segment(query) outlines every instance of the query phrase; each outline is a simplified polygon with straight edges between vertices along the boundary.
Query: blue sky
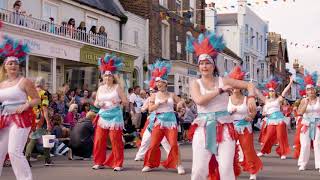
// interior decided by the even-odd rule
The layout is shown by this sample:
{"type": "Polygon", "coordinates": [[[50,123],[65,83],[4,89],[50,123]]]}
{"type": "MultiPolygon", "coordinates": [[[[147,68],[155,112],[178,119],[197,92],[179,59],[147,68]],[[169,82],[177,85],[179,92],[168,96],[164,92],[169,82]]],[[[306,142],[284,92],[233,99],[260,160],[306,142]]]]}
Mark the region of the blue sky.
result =
{"type": "MultiPolygon", "coordinates": [[[[290,67],[296,57],[307,69],[312,71],[316,70],[320,70],[320,48],[316,48],[320,45],[320,0],[295,0],[295,2],[292,0],[276,0],[278,1],[270,0],[268,4],[264,4],[264,0],[248,0],[246,1],[252,4],[251,9],[255,11],[261,18],[269,22],[269,31],[279,33],[288,41],[288,47],[290,62],[290,67]],[[297,46],[291,45],[289,43],[291,42],[299,44],[297,46]],[[310,46],[316,46],[313,48],[306,48],[307,43],[310,46]],[[259,5],[255,4],[259,1],[259,5]],[[303,43],[306,46],[302,46],[303,43]]],[[[237,6],[237,0],[206,0],[206,3],[212,2],[216,2],[216,7],[220,7],[222,10],[217,13],[226,13],[235,12],[229,6],[233,5],[237,6]],[[229,7],[228,10],[224,8],[224,6],[229,7]]]]}

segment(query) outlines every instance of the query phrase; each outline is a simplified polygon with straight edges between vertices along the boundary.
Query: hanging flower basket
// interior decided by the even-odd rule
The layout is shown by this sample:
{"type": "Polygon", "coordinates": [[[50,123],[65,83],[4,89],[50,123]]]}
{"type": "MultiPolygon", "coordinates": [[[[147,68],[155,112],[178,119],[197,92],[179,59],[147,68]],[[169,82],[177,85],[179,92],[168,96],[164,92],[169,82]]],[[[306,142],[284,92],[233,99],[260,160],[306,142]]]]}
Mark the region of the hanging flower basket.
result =
{"type": "Polygon", "coordinates": [[[143,64],[143,68],[144,72],[147,72],[148,70],[148,66],[146,62],[145,61],[144,59],[143,64]]]}

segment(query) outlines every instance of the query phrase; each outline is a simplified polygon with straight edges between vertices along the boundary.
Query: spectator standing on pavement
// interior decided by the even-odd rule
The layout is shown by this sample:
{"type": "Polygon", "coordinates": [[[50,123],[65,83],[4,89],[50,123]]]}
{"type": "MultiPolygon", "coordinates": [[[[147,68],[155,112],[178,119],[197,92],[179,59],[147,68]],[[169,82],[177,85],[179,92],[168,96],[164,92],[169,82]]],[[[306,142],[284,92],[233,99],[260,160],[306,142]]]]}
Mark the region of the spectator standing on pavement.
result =
{"type": "Polygon", "coordinates": [[[132,123],[135,127],[136,129],[140,129],[141,119],[141,108],[143,105],[143,101],[140,96],[140,86],[135,86],[137,87],[134,87],[133,93],[130,95],[129,100],[130,111],[132,123]]]}
{"type": "MultiPolygon", "coordinates": [[[[36,131],[31,133],[29,137],[30,137],[30,141],[26,147],[26,151],[25,153],[28,161],[31,166],[30,161],[30,160],[32,152],[36,144],[38,139],[42,138],[42,134],[43,135],[51,134],[52,127],[52,123],[50,119],[49,118],[49,113],[48,109],[49,103],[48,95],[44,89],[45,83],[45,79],[42,77],[38,77],[35,82],[35,85],[38,93],[41,100],[41,103],[37,106],[33,108],[36,115],[37,127],[36,131]]],[[[50,155],[50,148],[44,148],[45,166],[49,166],[53,165],[50,155]]]]}

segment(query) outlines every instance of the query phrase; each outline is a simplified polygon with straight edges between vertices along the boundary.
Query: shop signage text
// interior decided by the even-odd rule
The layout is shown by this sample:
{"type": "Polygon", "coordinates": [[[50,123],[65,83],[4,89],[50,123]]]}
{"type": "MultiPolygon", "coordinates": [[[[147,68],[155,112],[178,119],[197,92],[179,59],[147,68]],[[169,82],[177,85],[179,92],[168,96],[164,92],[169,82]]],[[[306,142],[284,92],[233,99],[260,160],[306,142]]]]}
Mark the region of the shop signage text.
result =
{"type": "Polygon", "coordinates": [[[82,47],[80,51],[80,61],[84,63],[92,64],[97,65],[98,63],[98,58],[99,58],[105,55],[105,53],[113,53],[118,56],[123,58],[124,68],[123,66],[122,70],[128,72],[133,72],[134,68],[134,59],[136,59],[136,57],[134,56],[118,52],[113,52],[109,50],[98,48],[91,46],[86,45],[82,47]]]}

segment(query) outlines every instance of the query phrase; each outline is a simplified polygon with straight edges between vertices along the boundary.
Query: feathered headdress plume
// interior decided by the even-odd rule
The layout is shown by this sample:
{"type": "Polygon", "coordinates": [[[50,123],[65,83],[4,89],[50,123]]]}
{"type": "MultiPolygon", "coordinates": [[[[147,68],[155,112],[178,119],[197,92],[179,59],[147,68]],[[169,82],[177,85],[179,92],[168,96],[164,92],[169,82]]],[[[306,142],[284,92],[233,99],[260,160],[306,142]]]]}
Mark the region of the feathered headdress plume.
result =
{"type": "Polygon", "coordinates": [[[104,74],[111,75],[115,74],[121,69],[123,65],[122,58],[116,56],[108,53],[106,53],[105,56],[102,57],[98,59],[98,64],[101,74],[104,75],[104,74]]]}
{"type": "Polygon", "coordinates": [[[25,61],[27,54],[28,53],[30,52],[27,44],[23,43],[22,41],[16,40],[13,39],[8,36],[4,36],[3,38],[3,42],[0,45],[0,57],[6,60],[5,61],[5,62],[13,60],[18,62],[19,63],[25,61]]]}
{"type": "Polygon", "coordinates": [[[212,63],[214,63],[214,60],[218,54],[220,52],[225,48],[225,44],[224,44],[222,36],[218,36],[214,33],[210,32],[206,32],[205,34],[201,33],[197,39],[191,36],[188,36],[186,46],[186,50],[190,53],[195,53],[198,59],[198,63],[203,60],[208,60],[212,63]]]}
{"type": "Polygon", "coordinates": [[[171,70],[172,64],[167,61],[162,60],[158,59],[157,60],[154,64],[150,64],[148,67],[148,68],[151,72],[151,78],[148,83],[147,81],[146,83],[150,85],[148,86],[153,89],[156,87],[155,81],[162,81],[167,82],[168,78],[168,74],[169,74],[171,70]]]}

